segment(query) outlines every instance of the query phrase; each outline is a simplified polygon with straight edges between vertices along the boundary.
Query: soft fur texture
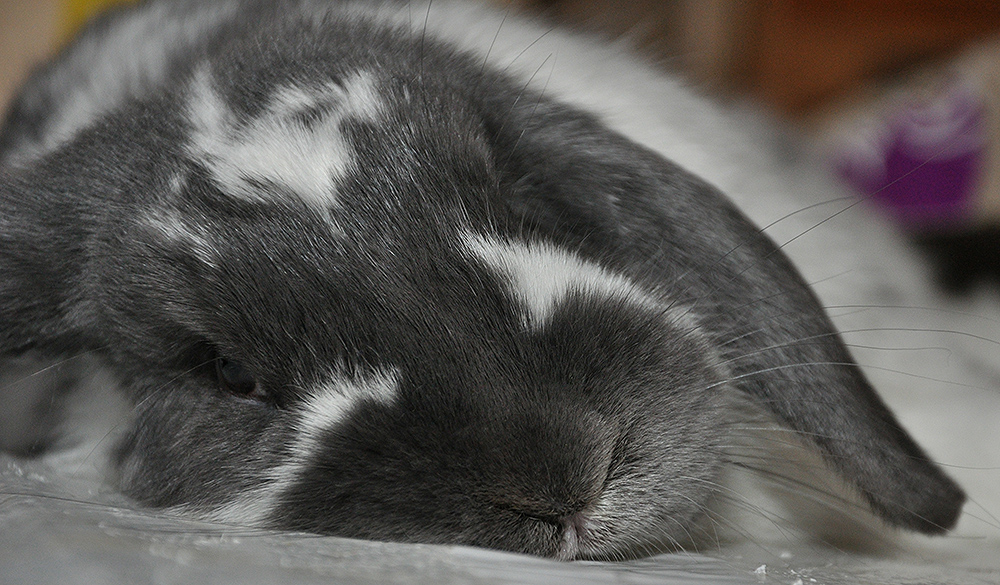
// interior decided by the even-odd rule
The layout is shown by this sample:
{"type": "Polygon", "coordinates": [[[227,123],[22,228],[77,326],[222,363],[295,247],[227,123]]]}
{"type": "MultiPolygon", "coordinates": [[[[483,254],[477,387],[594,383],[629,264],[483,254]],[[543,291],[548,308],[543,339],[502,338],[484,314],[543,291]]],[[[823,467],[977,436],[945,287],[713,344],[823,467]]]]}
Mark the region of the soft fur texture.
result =
{"type": "MultiPolygon", "coordinates": [[[[605,48],[469,5],[235,0],[211,2],[154,1],[104,17],[27,84],[0,133],[0,355],[55,360],[86,353],[112,374],[131,406],[111,455],[120,489],[141,503],[224,522],[383,540],[467,544],[562,558],[619,558],[717,543],[724,529],[762,539],[747,516],[774,521],[751,495],[771,485],[790,491],[782,521],[827,539],[851,540],[859,534],[830,519],[875,516],[888,525],[928,533],[943,533],[957,522],[966,495],[906,433],[873,389],[822,307],[883,348],[897,324],[872,323],[864,311],[919,313],[936,302],[907,253],[821,178],[770,159],[760,141],[668,79],[605,48]]],[[[869,376],[888,370],[913,373],[912,384],[932,391],[936,376],[883,350],[869,376]]],[[[928,310],[902,327],[951,340],[928,310]]],[[[995,356],[995,336],[972,334],[968,355],[995,356]]],[[[37,450],[49,432],[6,441],[21,451],[37,450]]],[[[960,380],[964,392],[981,392],[985,378],[960,380]]]]}

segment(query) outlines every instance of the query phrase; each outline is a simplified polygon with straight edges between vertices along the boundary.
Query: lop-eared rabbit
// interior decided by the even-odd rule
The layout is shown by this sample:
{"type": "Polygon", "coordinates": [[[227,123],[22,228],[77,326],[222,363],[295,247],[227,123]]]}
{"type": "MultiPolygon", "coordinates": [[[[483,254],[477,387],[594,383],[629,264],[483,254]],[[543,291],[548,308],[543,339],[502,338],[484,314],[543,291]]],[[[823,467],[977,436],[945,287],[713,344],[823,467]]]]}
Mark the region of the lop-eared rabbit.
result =
{"type": "Polygon", "coordinates": [[[773,154],[772,137],[750,116],[722,110],[616,48],[469,4],[286,0],[159,1],[106,14],[31,78],[10,109],[0,136],[0,348],[4,401],[20,408],[5,422],[4,445],[11,452],[54,458],[74,447],[85,461],[106,460],[101,478],[143,508],[235,526],[399,542],[468,545],[563,559],[619,559],[785,537],[850,547],[905,540],[942,548],[955,537],[906,537],[908,531],[939,536],[957,525],[996,544],[997,449],[996,322],[945,306],[926,282],[922,267],[888,229],[814,170],[773,154]],[[80,447],[80,410],[110,422],[80,447]],[[97,399],[124,403],[116,414],[97,399]]]}

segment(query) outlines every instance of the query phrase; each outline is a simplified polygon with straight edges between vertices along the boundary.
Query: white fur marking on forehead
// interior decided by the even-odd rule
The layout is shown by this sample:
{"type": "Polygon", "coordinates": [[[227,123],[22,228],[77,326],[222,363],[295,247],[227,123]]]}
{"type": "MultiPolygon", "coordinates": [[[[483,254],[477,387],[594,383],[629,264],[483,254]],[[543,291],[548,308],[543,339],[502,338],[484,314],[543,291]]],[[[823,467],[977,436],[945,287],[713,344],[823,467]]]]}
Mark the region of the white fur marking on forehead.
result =
{"type": "Polygon", "coordinates": [[[368,401],[390,404],[394,401],[398,387],[397,375],[394,371],[376,373],[368,378],[350,378],[338,374],[325,386],[317,390],[304,404],[298,412],[298,418],[294,423],[296,433],[282,463],[271,470],[260,488],[240,496],[221,507],[201,514],[205,519],[237,525],[262,525],[278,507],[281,496],[300,480],[303,473],[323,448],[321,440],[322,434],[342,423],[359,404],[368,401]]]}
{"type": "Polygon", "coordinates": [[[270,195],[258,187],[261,182],[283,186],[314,208],[325,211],[337,206],[337,185],[353,164],[353,150],[340,131],[341,123],[348,118],[375,120],[382,108],[372,73],[360,71],[347,78],[342,84],[330,82],[317,86],[288,86],[275,91],[263,114],[249,121],[239,120],[214,89],[208,71],[203,69],[195,78],[193,97],[188,109],[193,130],[190,152],[195,159],[205,161],[215,180],[231,195],[260,202],[270,195]]]}
{"type": "Polygon", "coordinates": [[[503,241],[474,234],[466,234],[464,242],[469,251],[509,281],[511,291],[524,303],[530,323],[535,326],[546,323],[557,304],[569,294],[575,292],[594,297],[625,300],[643,306],[653,306],[657,304],[650,296],[625,277],[613,273],[595,263],[588,261],[569,251],[544,242],[530,243],[503,241]]]}

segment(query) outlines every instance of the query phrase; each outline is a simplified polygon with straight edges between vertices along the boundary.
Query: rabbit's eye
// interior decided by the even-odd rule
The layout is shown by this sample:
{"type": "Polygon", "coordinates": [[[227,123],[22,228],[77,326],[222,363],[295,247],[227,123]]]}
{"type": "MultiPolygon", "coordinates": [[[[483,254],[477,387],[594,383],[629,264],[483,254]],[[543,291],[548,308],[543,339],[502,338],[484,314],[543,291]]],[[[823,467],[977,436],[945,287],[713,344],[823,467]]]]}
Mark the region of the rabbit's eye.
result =
{"type": "Polygon", "coordinates": [[[220,387],[227,392],[242,397],[264,402],[268,399],[266,394],[251,372],[240,363],[222,358],[216,358],[215,363],[216,374],[220,387]]]}

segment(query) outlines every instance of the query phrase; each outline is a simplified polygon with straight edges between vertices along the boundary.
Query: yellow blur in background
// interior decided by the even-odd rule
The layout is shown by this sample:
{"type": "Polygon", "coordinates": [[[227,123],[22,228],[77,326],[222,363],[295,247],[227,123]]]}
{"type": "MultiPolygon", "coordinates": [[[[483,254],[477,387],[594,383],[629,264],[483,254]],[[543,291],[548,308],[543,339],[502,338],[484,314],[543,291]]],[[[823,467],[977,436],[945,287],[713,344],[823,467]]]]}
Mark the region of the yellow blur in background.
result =
{"type": "Polygon", "coordinates": [[[0,0],[0,117],[15,93],[32,69],[49,58],[61,47],[71,40],[87,20],[101,11],[118,4],[128,3],[135,0],[0,0]]]}
{"type": "Polygon", "coordinates": [[[133,0],[62,0],[59,31],[60,40],[64,42],[73,37],[87,21],[100,12],[114,5],[129,3],[133,0]]]}

